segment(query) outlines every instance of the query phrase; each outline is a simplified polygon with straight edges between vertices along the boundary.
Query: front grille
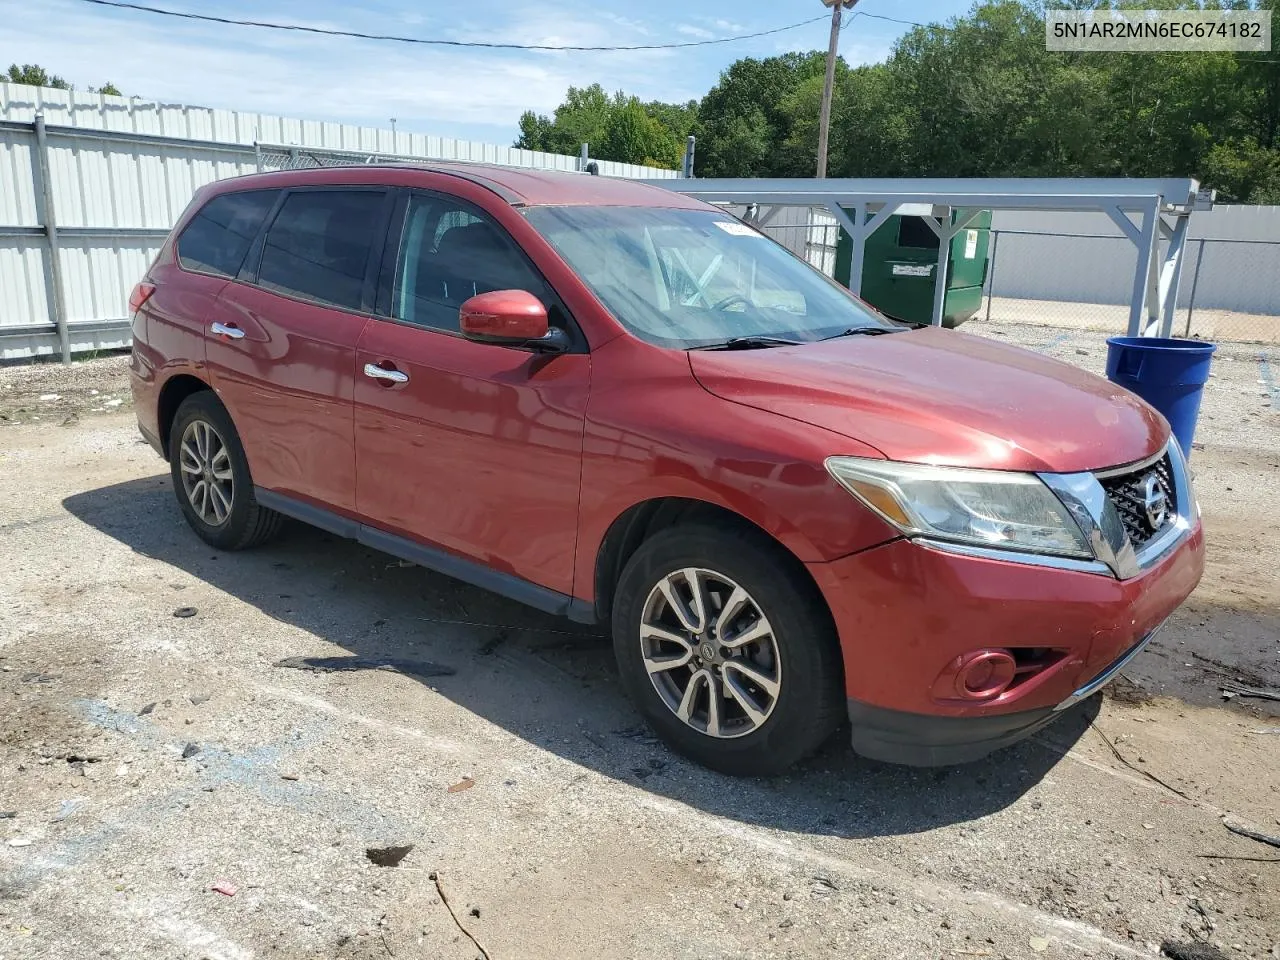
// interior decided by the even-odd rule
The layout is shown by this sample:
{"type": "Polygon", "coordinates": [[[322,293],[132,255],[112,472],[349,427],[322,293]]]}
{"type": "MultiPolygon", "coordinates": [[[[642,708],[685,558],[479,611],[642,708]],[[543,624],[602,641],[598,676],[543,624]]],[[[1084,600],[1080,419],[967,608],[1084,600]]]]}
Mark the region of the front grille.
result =
{"type": "Polygon", "coordinates": [[[1157,462],[1129,472],[1099,477],[1099,481],[1120,516],[1126,533],[1134,549],[1138,551],[1177,520],[1178,507],[1169,454],[1165,453],[1157,462]],[[1166,519],[1157,527],[1153,527],[1148,517],[1147,504],[1147,479],[1154,474],[1167,497],[1166,519]]]}

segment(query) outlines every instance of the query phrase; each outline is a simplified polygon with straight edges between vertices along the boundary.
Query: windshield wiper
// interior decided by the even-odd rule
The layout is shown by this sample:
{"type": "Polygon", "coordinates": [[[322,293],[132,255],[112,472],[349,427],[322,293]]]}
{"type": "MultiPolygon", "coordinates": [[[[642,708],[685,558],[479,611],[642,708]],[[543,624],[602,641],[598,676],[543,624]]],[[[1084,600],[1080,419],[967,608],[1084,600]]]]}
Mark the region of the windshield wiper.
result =
{"type": "Polygon", "coordinates": [[[904,331],[910,328],[895,329],[870,326],[856,327],[847,329],[840,333],[827,337],[823,338],[824,341],[834,339],[853,336],[874,336],[890,334],[904,331]]]}
{"type": "Polygon", "coordinates": [[[752,335],[731,338],[727,341],[690,348],[694,350],[738,350],[757,349],[781,346],[800,345],[802,341],[764,335],[752,335]]]}

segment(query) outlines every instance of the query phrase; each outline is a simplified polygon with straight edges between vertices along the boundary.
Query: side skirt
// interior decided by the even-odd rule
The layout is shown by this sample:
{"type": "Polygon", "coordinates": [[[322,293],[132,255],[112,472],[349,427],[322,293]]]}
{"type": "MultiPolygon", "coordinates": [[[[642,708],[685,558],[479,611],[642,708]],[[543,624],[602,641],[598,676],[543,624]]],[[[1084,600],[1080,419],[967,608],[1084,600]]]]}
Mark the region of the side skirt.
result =
{"type": "Polygon", "coordinates": [[[597,619],[593,604],[551,590],[510,574],[503,573],[440,549],[359,522],[314,505],[256,486],[253,494],[261,505],[344,538],[353,540],[388,554],[482,588],[546,612],[567,617],[581,623],[595,623],[597,619]]]}

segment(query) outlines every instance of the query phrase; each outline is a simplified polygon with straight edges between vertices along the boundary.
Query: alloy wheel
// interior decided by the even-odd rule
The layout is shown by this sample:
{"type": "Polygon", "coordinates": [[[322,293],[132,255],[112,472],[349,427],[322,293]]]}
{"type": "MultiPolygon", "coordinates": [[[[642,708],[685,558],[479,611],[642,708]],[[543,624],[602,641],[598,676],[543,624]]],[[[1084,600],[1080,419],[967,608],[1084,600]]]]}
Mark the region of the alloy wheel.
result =
{"type": "Polygon", "coordinates": [[[761,728],[776,707],[781,688],[781,663],[774,631],[761,608],[745,589],[724,574],[709,569],[692,567],[675,570],[658,580],[644,604],[640,626],[641,655],[652,684],[668,708],[689,727],[714,738],[727,739],[745,736],[761,728]]]}
{"type": "Polygon", "coordinates": [[[182,435],[179,452],[179,463],[184,491],[191,506],[199,518],[209,526],[219,526],[226,522],[231,512],[234,494],[234,476],[228,448],[218,431],[205,420],[195,419],[188,424],[182,435]]]}

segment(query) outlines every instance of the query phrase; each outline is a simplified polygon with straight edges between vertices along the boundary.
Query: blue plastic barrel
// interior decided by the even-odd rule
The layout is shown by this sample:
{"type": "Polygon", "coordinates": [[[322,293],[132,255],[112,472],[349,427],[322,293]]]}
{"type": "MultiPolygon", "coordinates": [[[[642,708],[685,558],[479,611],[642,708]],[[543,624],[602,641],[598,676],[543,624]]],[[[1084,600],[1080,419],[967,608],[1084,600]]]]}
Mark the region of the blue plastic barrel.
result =
{"type": "Polygon", "coordinates": [[[1186,456],[1190,456],[1204,386],[1209,376],[1212,355],[1216,349],[1216,344],[1187,339],[1140,337],[1114,337],[1108,339],[1107,378],[1113,382],[1135,393],[1166,417],[1186,456]]]}

